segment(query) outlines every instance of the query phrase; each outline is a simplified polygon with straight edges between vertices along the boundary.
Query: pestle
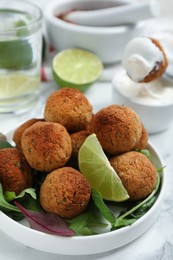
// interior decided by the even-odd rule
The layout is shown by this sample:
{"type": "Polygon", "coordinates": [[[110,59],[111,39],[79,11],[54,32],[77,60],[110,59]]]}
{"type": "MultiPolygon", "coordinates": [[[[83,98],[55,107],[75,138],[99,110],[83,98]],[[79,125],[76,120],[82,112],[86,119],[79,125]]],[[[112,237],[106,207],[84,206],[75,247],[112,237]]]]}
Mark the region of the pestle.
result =
{"type": "Polygon", "coordinates": [[[150,19],[157,16],[158,15],[160,10],[159,5],[156,0],[151,0],[153,1],[130,3],[119,5],[115,7],[101,9],[93,10],[72,11],[67,13],[64,17],[65,20],[81,25],[90,26],[112,26],[128,24],[133,24],[143,20],[150,19]]]}

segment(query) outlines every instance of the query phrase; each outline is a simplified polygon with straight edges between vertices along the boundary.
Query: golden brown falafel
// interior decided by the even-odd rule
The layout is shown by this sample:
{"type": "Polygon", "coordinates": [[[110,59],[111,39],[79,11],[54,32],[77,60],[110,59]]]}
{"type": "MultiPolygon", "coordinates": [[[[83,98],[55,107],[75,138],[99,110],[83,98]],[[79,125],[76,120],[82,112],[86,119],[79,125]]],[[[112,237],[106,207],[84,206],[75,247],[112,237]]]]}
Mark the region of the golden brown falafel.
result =
{"type": "Polygon", "coordinates": [[[70,158],[66,164],[65,166],[69,166],[74,168],[78,170],[79,170],[78,161],[78,153],[81,146],[85,140],[86,138],[90,133],[86,130],[83,130],[73,133],[70,134],[71,139],[72,143],[72,153],[70,158]]]}
{"type": "Polygon", "coordinates": [[[25,130],[26,129],[35,123],[39,121],[43,121],[43,119],[31,118],[33,119],[30,119],[25,122],[18,127],[14,132],[13,136],[13,140],[15,143],[17,147],[17,148],[21,149],[21,139],[22,135],[25,130]]]}
{"type": "Polygon", "coordinates": [[[103,149],[106,153],[114,155],[129,151],[134,148],[135,144],[139,141],[142,133],[142,128],[141,121],[139,117],[131,108],[119,105],[111,105],[102,109],[96,113],[92,119],[91,124],[91,132],[95,133],[102,146],[103,149]]]}
{"type": "Polygon", "coordinates": [[[71,138],[64,126],[60,125],[62,124],[47,122],[41,122],[41,121],[34,124],[25,130],[22,136],[21,141],[22,150],[27,160],[31,167],[37,170],[42,171],[49,172],[65,165],[65,164],[69,159],[71,155],[72,149],[71,138]]]}
{"type": "Polygon", "coordinates": [[[61,124],[65,126],[68,132],[74,132],[79,131],[85,129],[90,122],[92,117],[92,111],[93,109],[90,103],[83,93],[82,94],[79,90],[72,88],[63,88],[54,92],[48,97],[45,108],[44,113],[44,115],[45,121],[52,122],[56,122],[61,124]]]}
{"type": "Polygon", "coordinates": [[[86,130],[83,130],[70,134],[71,139],[72,143],[72,155],[70,155],[74,158],[78,158],[78,153],[81,146],[87,137],[90,133],[86,130]]]}
{"type": "Polygon", "coordinates": [[[88,204],[90,199],[91,189],[89,184],[85,177],[78,171],[70,167],[64,167],[56,170],[48,174],[40,189],[40,201],[41,205],[46,212],[54,213],[58,215],[63,218],[72,218],[82,213],[86,208],[88,204]]]}
{"type": "Polygon", "coordinates": [[[4,192],[9,191],[13,191],[17,195],[23,190],[28,187],[32,187],[33,181],[33,173],[23,154],[19,149],[15,148],[5,148],[0,150],[0,183],[2,184],[3,190],[4,192]]]}
{"type": "Polygon", "coordinates": [[[141,136],[139,140],[135,145],[134,149],[132,150],[137,150],[135,149],[140,150],[141,150],[146,148],[148,143],[148,133],[146,129],[142,123],[142,132],[141,136]]]}
{"type": "Polygon", "coordinates": [[[141,153],[135,151],[131,151],[114,157],[110,159],[110,162],[112,166],[120,178],[122,182],[130,197],[130,199],[135,201],[143,199],[147,197],[154,189],[156,184],[157,178],[157,174],[156,169],[151,162],[146,156],[141,153]]]}

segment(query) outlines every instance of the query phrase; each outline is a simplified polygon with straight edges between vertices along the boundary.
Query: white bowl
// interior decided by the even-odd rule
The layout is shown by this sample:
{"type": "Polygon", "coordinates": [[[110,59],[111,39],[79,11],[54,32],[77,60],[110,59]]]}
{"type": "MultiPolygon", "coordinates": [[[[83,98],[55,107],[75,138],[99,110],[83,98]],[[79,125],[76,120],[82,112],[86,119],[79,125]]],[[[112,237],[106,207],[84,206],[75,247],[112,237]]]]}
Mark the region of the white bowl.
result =
{"type": "MultiPolygon", "coordinates": [[[[161,177],[161,185],[157,199],[150,209],[140,218],[136,222],[129,226],[113,231],[97,235],[85,236],[64,237],[47,234],[39,231],[34,230],[28,227],[27,221],[24,219],[21,223],[13,220],[1,211],[0,212],[0,229],[9,236],[15,240],[23,244],[32,248],[46,252],[57,254],[72,255],[87,255],[99,253],[109,251],[118,248],[127,244],[134,240],[140,236],[149,229],[156,220],[160,211],[164,193],[166,181],[165,178],[166,177],[163,160],[159,153],[149,141],[148,148],[152,156],[151,158],[154,165],[158,168],[163,168],[163,173],[161,177]]],[[[8,141],[12,141],[13,132],[11,132],[7,135],[8,141]]]]}
{"type": "Polygon", "coordinates": [[[112,82],[113,90],[113,101],[114,103],[131,107],[140,117],[143,123],[149,134],[154,134],[165,130],[170,127],[173,121],[173,80],[165,76],[149,84],[153,84],[149,91],[148,83],[145,84],[141,83],[135,83],[129,78],[125,72],[122,72],[114,77],[112,82]],[[153,93],[155,88],[156,93],[153,93]],[[150,92],[151,89],[153,92],[150,92]],[[163,84],[163,86],[160,85],[163,84]]]}
{"type": "MultiPolygon", "coordinates": [[[[89,6],[93,8],[102,4],[114,2],[111,0],[59,0],[54,0],[47,5],[45,9],[45,26],[47,38],[48,42],[56,49],[60,51],[64,49],[75,48],[80,48],[85,49],[94,53],[99,57],[104,64],[110,63],[114,63],[121,60],[122,54],[127,43],[132,38],[143,34],[144,22],[141,22],[135,25],[128,26],[102,27],[94,27],[75,25],[64,21],[60,19],[55,16],[74,9],[82,9],[89,6]]],[[[125,3],[121,0],[120,0],[119,2],[125,3]]]]}

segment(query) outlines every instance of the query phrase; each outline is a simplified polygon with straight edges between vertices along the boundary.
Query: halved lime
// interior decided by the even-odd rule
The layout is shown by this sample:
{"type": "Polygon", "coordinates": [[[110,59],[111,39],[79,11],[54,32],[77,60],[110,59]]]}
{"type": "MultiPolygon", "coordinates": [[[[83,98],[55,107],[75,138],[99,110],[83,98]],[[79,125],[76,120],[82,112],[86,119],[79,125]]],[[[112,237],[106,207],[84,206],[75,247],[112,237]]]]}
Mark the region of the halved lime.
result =
{"type": "Polygon", "coordinates": [[[76,48],[72,48],[74,49],[67,49],[60,52],[58,54],[54,56],[53,61],[52,68],[53,66],[53,75],[56,83],[61,87],[70,87],[77,88],[82,91],[84,91],[93,83],[99,78],[102,72],[103,68],[102,62],[100,60],[96,55],[88,51],[76,48]]]}
{"type": "Polygon", "coordinates": [[[128,200],[129,196],[120,179],[116,172],[114,170],[109,161],[104,153],[102,148],[95,134],[90,134],[86,139],[79,151],[79,167],[82,174],[86,177],[90,184],[92,188],[93,188],[102,194],[103,199],[111,201],[116,201],[118,202],[128,200]]]}

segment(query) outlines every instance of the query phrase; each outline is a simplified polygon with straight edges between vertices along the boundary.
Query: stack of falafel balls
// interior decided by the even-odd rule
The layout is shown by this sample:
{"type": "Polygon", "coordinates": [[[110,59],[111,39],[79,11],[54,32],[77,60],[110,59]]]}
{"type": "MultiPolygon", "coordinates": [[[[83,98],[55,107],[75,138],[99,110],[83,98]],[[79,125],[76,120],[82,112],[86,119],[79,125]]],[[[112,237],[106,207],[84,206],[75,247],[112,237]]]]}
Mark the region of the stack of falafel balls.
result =
{"type": "Polygon", "coordinates": [[[17,195],[25,188],[34,186],[35,174],[39,173],[44,173],[45,177],[39,189],[39,198],[40,204],[44,211],[54,213],[63,218],[70,219],[82,213],[87,207],[91,197],[91,188],[89,182],[80,172],[78,166],[78,152],[86,137],[92,133],[95,133],[104,151],[127,191],[131,200],[135,201],[143,199],[149,195],[155,187],[157,178],[156,169],[147,157],[136,150],[147,148],[148,138],[147,132],[139,117],[131,108],[115,104],[104,108],[93,115],[93,107],[83,93],[76,89],[72,88],[61,88],[50,95],[47,100],[44,111],[44,119],[33,118],[25,122],[14,131],[13,140],[16,146],[12,148],[0,149],[0,180],[4,191],[14,191],[17,195]]]}

